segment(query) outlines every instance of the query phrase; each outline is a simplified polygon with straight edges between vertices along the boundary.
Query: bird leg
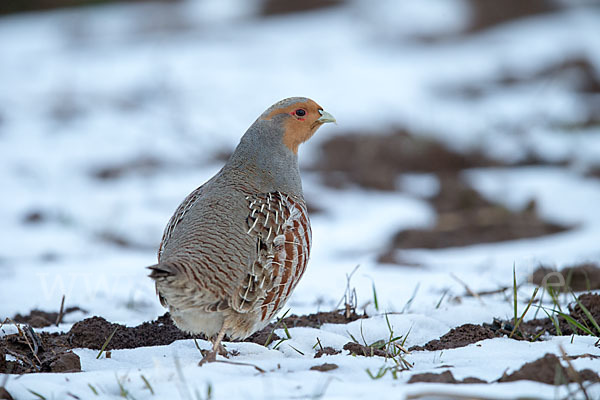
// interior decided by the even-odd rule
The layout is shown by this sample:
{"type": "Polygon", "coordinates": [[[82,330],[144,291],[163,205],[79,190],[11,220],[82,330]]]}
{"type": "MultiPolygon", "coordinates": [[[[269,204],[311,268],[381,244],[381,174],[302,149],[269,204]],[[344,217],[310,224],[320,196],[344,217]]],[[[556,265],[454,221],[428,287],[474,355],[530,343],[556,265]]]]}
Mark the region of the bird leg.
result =
{"type": "Polygon", "coordinates": [[[211,341],[213,345],[212,350],[208,351],[206,350],[202,351],[203,357],[199,364],[201,366],[206,363],[211,362],[215,362],[217,353],[221,355],[226,356],[227,352],[221,342],[225,335],[225,333],[229,326],[224,322],[221,329],[213,341],[212,339],[211,341]]]}

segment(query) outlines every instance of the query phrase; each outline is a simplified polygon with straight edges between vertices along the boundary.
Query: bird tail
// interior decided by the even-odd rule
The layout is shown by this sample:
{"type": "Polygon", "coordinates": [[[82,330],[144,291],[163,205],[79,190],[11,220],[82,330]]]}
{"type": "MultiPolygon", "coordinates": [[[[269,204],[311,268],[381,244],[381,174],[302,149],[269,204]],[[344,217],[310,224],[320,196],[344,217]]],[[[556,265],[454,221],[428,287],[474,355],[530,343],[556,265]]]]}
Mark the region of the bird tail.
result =
{"type": "Polygon", "coordinates": [[[160,263],[147,267],[151,271],[149,277],[156,281],[160,280],[177,275],[179,273],[171,265],[164,263],[160,263]]]}
{"type": "Polygon", "coordinates": [[[154,265],[147,267],[150,271],[149,277],[155,281],[156,292],[159,298],[160,303],[164,307],[169,307],[164,293],[162,292],[170,287],[173,280],[176,279],[180,272],[172,265],[167,263],[159,263],[154,265]]]}

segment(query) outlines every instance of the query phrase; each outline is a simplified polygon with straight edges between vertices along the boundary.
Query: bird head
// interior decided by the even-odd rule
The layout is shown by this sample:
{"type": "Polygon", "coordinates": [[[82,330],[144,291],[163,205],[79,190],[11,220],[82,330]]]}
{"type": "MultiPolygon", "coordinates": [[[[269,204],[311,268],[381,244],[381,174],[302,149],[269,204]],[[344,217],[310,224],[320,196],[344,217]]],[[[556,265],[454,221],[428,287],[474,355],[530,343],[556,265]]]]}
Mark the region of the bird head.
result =
{"type": "Polygon", "coordinates": [[[299,145],[311,138],[318,128],[325,123],[332,122],[336,122],[335,118],[314,101],[310,99],[302,97],[292,97],[280,101],[272,106],[263,113],[259,119],[263,121],[271,121],[281,126],[283,133],[282,140],[284,145],[296,155],[299,145]]]}

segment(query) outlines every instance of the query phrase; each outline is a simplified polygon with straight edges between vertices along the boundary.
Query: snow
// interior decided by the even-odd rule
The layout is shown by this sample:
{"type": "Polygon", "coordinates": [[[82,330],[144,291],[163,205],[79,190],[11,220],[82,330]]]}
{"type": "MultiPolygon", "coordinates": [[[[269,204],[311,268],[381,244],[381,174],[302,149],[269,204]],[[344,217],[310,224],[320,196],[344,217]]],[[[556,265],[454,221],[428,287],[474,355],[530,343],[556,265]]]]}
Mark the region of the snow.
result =
{"type": "MultiPolygon", "coordinates": [[[[323,345],[339,349],[353,337],[370,342],[390,337],[385,312],[396,335],[407,335],[406,346],[421,345],[464,323],[480,323],[513,316],[512,301],[500,294],[479,299],[463,297],[460,303],[448,300],[466,291],[455,276],[477,291],[512,285],[512,267],[521,283],[541,263],[558,266],[583,261],[600,261],[600,181],[580,174],[600,159],[599,127],[564,132],[553,122],[582,120],[582,101],[561,83],[538,81],[512,89],[489,87],[486,97],[473,99],[448,95],[448,90],[472,83],[487,85],[508,70],[524,77],[549,63],[582,53],[600,66],[600,9],[581,7],[512,22],[475,35],[428,43],[419,38],[459,32],[468,21],[468,8],[461,1],[383,2],[352,1],[338,8],[265,18],[257,17],[258,0],[215,1],[114,5],[1,17],[0,22],[0,176],[2,187],[0,267],[0,317],[37,309],[58,310],[61,297],[93,314],[131,327],[163,314],[144,266],[151,265],[165,224],[180,200],[221,168],[215,153],[231,150],[249,124],[269,105],[283,97],[309,95],[337,118],[339,126],[325,126],[300,152],[302,166],[319,157],[318,146],[330,136],[344,132],[378,132],[400,124],[424,132],[458,150],[478,149],[505,160],[521,160],[529,151],[549,161],[573,160],[572,166],[475,169],[463,174],[485,196],[519,210],[532,198],[545,219],[574,226],[574,230],[540,238],[446,249],[402,251],[402,259],[419,266],[380,265],[376,258],[398,229],[431,226],[436,214],[424,200],[437,192],[440,183],[429,174],[405,174],[398,180],[403,192],[385,193],[354,188],[342,191],[324,187],[315,172],[304,172],[305,197],[324,211],[312,216],[314,246],[310,265],[288,304],[294,314],[331,310],[345,293],[348,275],[359,265],[349,284],[371,317],[345,325],[289,329],[292,338],[273,350],[249,343],[227,343],[227,349],[240,351],[231,361],[256,365],[267,372],[261,374],[253,366],[218,363],[197,367],[200,355],[192,341],[178,341],[168,346],[112,351],[112,357],[96,359],[97,351],[78,349],[83,373],[10,376],[5,386],[15,398],[35,398],[31,390],[49,398],[121,398],[121,386],[133,398],[206,398],[210,386],[213,398],[402,398],[424,394],[447,396],[562,398],[576,386],[558,388],[529,381],[484,385],[405,384],[413,373],[451,371],[457,379],[473,376],[490,381],[548,353],[560,354],[558,344],[570,355],[600,354],[593,337],[559,337],[533,343],[497,338],[453,350],[411,353],[405,357],[415,368],[373,381],[366,372],[394,364],[381,358],[349,357],[346,353],[313,359],[317,336],[323,345]],[[158,160],[160,167],[148,174],[132,172],[116,180],[99,181],[92,176],[100,168],[117,166],[141,159],[158,160]],[[100,238],[106,233],[124,237],[136,246],[122,248],[100,238]],[[24,214],[39,210],[49,219],[39,224],[23,224],[24,214]],[[327,373],[308,368],[328,361],[340,367],[327,373]],[[373,304],[373,287],[377,292],[379,310],[373,304]],[[151,384],[153,396],[141,376],[151,384]]],[[[575,367],[600,370],[599,359],[575,359],[575,367]]],[[[68,330],[83,314],[68,314],[63,324],[47,331],[68,330]]],[[[519,298],[528,300],[534,286],[522,285],[519,298]]],[[[587,388],[591,398],[600,398],[599,384],[587,388]]],[[[0,335],[17,332],[9,323],[2,325],[0,335]]]]}

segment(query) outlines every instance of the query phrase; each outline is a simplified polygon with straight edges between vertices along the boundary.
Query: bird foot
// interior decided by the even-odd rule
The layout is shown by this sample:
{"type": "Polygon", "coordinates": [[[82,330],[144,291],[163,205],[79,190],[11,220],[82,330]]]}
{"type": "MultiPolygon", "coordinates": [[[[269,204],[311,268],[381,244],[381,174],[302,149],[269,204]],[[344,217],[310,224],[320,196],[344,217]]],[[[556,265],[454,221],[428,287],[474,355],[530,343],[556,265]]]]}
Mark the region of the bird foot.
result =
{"type": "Polygon", "coordinates": [[[201,366],[207,363],[214,362],[216,361],[216,352],[213,350],[201,350],[201,352],[203,356],[202,360],[200,361],[198,365],[201,366]]]}
{"type": "Polygon", "coordinates": [[[229,358],[230,353],[229,353],[223,345],[224,344],[219,344],[218,349],[218,354],[226,358],[229,358]]]}
{"type": "Polygon", "coordinates": [[[216,361],[216,354],[220,355],[226,358],[229,358],[229,355],[235,355],[240,353],[235,351],[228,352],[222,344],[220,344],[217,349],[207,350],[201,350],[201,353],[203,356],[202,360],[199,363],[199,367],[207,363],[214,362],[216,361]]]}

